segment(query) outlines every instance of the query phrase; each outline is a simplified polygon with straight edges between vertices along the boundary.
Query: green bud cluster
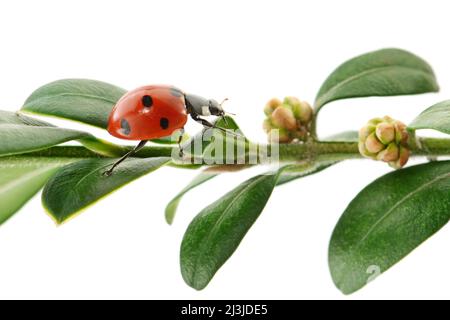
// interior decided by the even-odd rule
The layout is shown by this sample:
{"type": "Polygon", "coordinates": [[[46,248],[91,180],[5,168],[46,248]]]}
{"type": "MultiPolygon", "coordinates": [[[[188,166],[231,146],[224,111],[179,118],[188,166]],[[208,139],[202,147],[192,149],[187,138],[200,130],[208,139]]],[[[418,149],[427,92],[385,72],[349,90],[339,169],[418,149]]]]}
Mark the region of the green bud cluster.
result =
{"type": "Polygon", "coordinates": [[[268,138],[270,142],[289,143],[295,140],[304,141],[306,140],[309,134],[310,126],[313,115],[313,110],[309,104],[294,97],[287,97],[282,101],[276,98],[270,100],[265,106],[264,111],[267,116],[263,124],[264,131],[268,134],[268,138]],[[278,134],[274,134],[276,131],[278,134]]]}
{"type": "Polygon", "coordinates": [[[403,167],[407,162],[409,158],[410,152],[408,148],[408,143],[409,135],[405,124],[397,120],[395,120],[387,116],[384,117],[371,119],[359,132],[359,151],[365,157],[386,162],[392,167],[397,169],[403,167]]]}

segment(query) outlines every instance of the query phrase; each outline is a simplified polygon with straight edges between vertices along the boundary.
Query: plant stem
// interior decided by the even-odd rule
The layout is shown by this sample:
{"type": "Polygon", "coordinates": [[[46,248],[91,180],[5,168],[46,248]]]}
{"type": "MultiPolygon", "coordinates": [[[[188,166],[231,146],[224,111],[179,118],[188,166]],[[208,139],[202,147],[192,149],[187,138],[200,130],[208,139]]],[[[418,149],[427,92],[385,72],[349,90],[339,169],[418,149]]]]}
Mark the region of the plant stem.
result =
{"type": "Polygon", "coordinates": [[[316,141],[318,140],[317,129],[317,128],[318,110],[315,107],[313,111],[314,113],[311,123],[310,132],[312,139],[316,141]]]}
{"type": "Polygon", "coordinates": [[[410,143],[410,148],[413,156],[446,156],[450,155],[450,139],[444,138],[425,138],[417,137],[414,143],[410,143]]]}
{"type": "Polygon", "coordinates": [[[280,157],[280,161],[298,161],[307,160],[311,161],[318,160],[341,160],[358,158],[362,157],[358,150],[358,142],[324,142],[310,141],[303,144],[279,144],[280,157]]]}
{"type": "MultiPolygon", "coordinates": [[[[281,162],[294,162],[308,160],[308,161],[341,160],[362,158],[358,150],[358,142],[340,142],[310,141],[305,143],[291,144],[279,144],[279,158],[281,162]]],[[[15,158],[38,157],[86,158],[97,158],[106,157],[106,155],[101,155],[90,150],[82,146],[56,146],[43,150],[14,156],[15,158]]],[[[436,138],[417,138],[409,145],[413,156],[425,156],[429,157],[446,156],[450,156],[450,139],[436,138]]],[[[161,146],[157,145],[144,148],[134,156],[139,158],[154,157],[170,157],[174,148],[178,151],[177,146],[165,145],[161,146]]],[[[123,147],[123,153],[127,152],[132,147],[123,147]]],[[[264,145],[258,145],[261,147],[267,147],[264,145]]]]}

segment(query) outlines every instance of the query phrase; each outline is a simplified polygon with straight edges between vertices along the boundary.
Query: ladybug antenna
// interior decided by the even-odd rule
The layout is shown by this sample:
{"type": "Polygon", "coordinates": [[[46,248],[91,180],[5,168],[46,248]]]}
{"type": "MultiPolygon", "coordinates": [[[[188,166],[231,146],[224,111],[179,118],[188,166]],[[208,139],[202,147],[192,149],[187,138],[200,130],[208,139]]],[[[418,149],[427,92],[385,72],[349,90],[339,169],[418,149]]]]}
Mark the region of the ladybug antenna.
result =
{"type": "MultiPolygon", "coordinates": [[[[229,112],[225,111],[224,110],[224,115],[231,115],[235,116],[237,114],[229,112]]],[[[225,102],[229,100],[228,98],[225,98],[219,105],[221,108],[222,106],[225,102]]]]}
{"type": "MultiPolygon", "coordinates": [[[[228,122],[225,116],[227,113],[224,111],[222,111],[222,116],[221,116],[226,125],[228,126],[228,122]]],[[[222,106],[225,102],[229,100],[228,98],[225,98],[219,105],[222,109],[223,110],[222,106]]]]}
{"type": "Polygon", "coordinates": [[[222,106],[225,102],[229,100],[228,98],[225,98],[219,105],[221,108],[222,106]]]}
{"type": "MultiPolygon", "coordinates": [[[[223,111],[222,117],[225,123],[228,125],[228,123],[226,119],[225,115],[230,115],[237,116],[235,115],[237,114],[233,113],[227,111],[223,111]]],[[[225,98],[219,105],[221,108],[222,106],[225,102],[229,100],[228,98],[225,98]]]]}

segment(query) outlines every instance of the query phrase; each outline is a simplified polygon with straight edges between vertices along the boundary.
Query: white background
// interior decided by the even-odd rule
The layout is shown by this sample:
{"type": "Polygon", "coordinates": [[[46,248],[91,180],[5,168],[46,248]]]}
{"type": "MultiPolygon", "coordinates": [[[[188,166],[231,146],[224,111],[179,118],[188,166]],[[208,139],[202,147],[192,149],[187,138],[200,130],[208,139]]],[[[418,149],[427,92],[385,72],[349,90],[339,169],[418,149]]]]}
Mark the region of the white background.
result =
{"type": "MultiPolygon", "coordinates": [[[[349,129],[358,129],[368,118],[389,114],[408,123],[422,110],[434,103],[450,97],[450,47],[448,43],[448,9],[445,1],[376,1],[194,1],[20,1],[0,1],[0,109],[17,110],[34,89],[56,79],[77,77],[103,80],[130,89],[144,84],[165,83],[176,85],[186,91],[217,99],[230,98],[225,108],[237,114],[236,119],[245,133],[254,141],[266,141],[261,126],[263,118],[262,108],[268,98],[294,95],[311,102],[324,78],[340,63],[353,56],[384,47],[397,47],[407,49],[423,57],[433,65],[442,89],[440,93],[406,97],[362,99],[335,102],[324,108],[318,124],[321,136],[349,129]]],[[[334,286],[327,267],[328,241],[336,222],[350,200],[369,182],[390,170],[387,165],[366,160],[345,162],[322,172],[276,189],[268,205],[237,251],[204,291],[198,292],[184,284],[179,271],[179,247],[184,232],[191,219],[204,207],[255,172],[245,172],[223,176],[189,194],[183,201],[173,226],[167,226],[163,217],[165,204],[194,176],[194,172],[165,168],[134,182],[84,212],[75,219],[58,228],[44,212],[38,195],[0,229],[0,298],[99,298],[202,299],[405,298],[447,298],[450,284],[450,231],[447,227],[370,285],[350,297],[344,297],[334,286]]],[[[190,134],[201,129],[196,123],[188,126],[190,134]]],[[[101,136],[108,138],[101,130],[86,128],[101,136]]],[[[73,123],[52,121],[78,129],[73,123]]]]}

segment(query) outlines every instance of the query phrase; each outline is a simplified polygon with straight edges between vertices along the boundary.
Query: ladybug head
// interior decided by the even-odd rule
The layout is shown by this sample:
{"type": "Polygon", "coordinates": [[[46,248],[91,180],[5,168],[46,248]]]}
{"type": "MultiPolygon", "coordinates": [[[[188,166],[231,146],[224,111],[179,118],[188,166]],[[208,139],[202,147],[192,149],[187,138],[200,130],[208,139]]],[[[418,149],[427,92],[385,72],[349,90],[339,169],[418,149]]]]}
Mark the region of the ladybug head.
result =
{"type": "Polygon", "coordinates": [[[224,116],[225,114],[225,113],[222,107],[223,102],[219,104],[216,100],[212,99],[210,99],[209,101],[208,99],[209,106],[209,110],[211,114],[211,115],[218,116],[224,116]]]}
{"type": "Polygon", "coordinates": [[[224,109],[223,111],[222,104],[228,99],[225,99],[222,103],[218,103],[215,99],[207,99],[196,95],[190,94],[186,94],[185,97],[186,104],[189,109],[192,112],[198,115],[207,116],[213,115],[214,116],[224,116],[225,114],[224,109]]]}

